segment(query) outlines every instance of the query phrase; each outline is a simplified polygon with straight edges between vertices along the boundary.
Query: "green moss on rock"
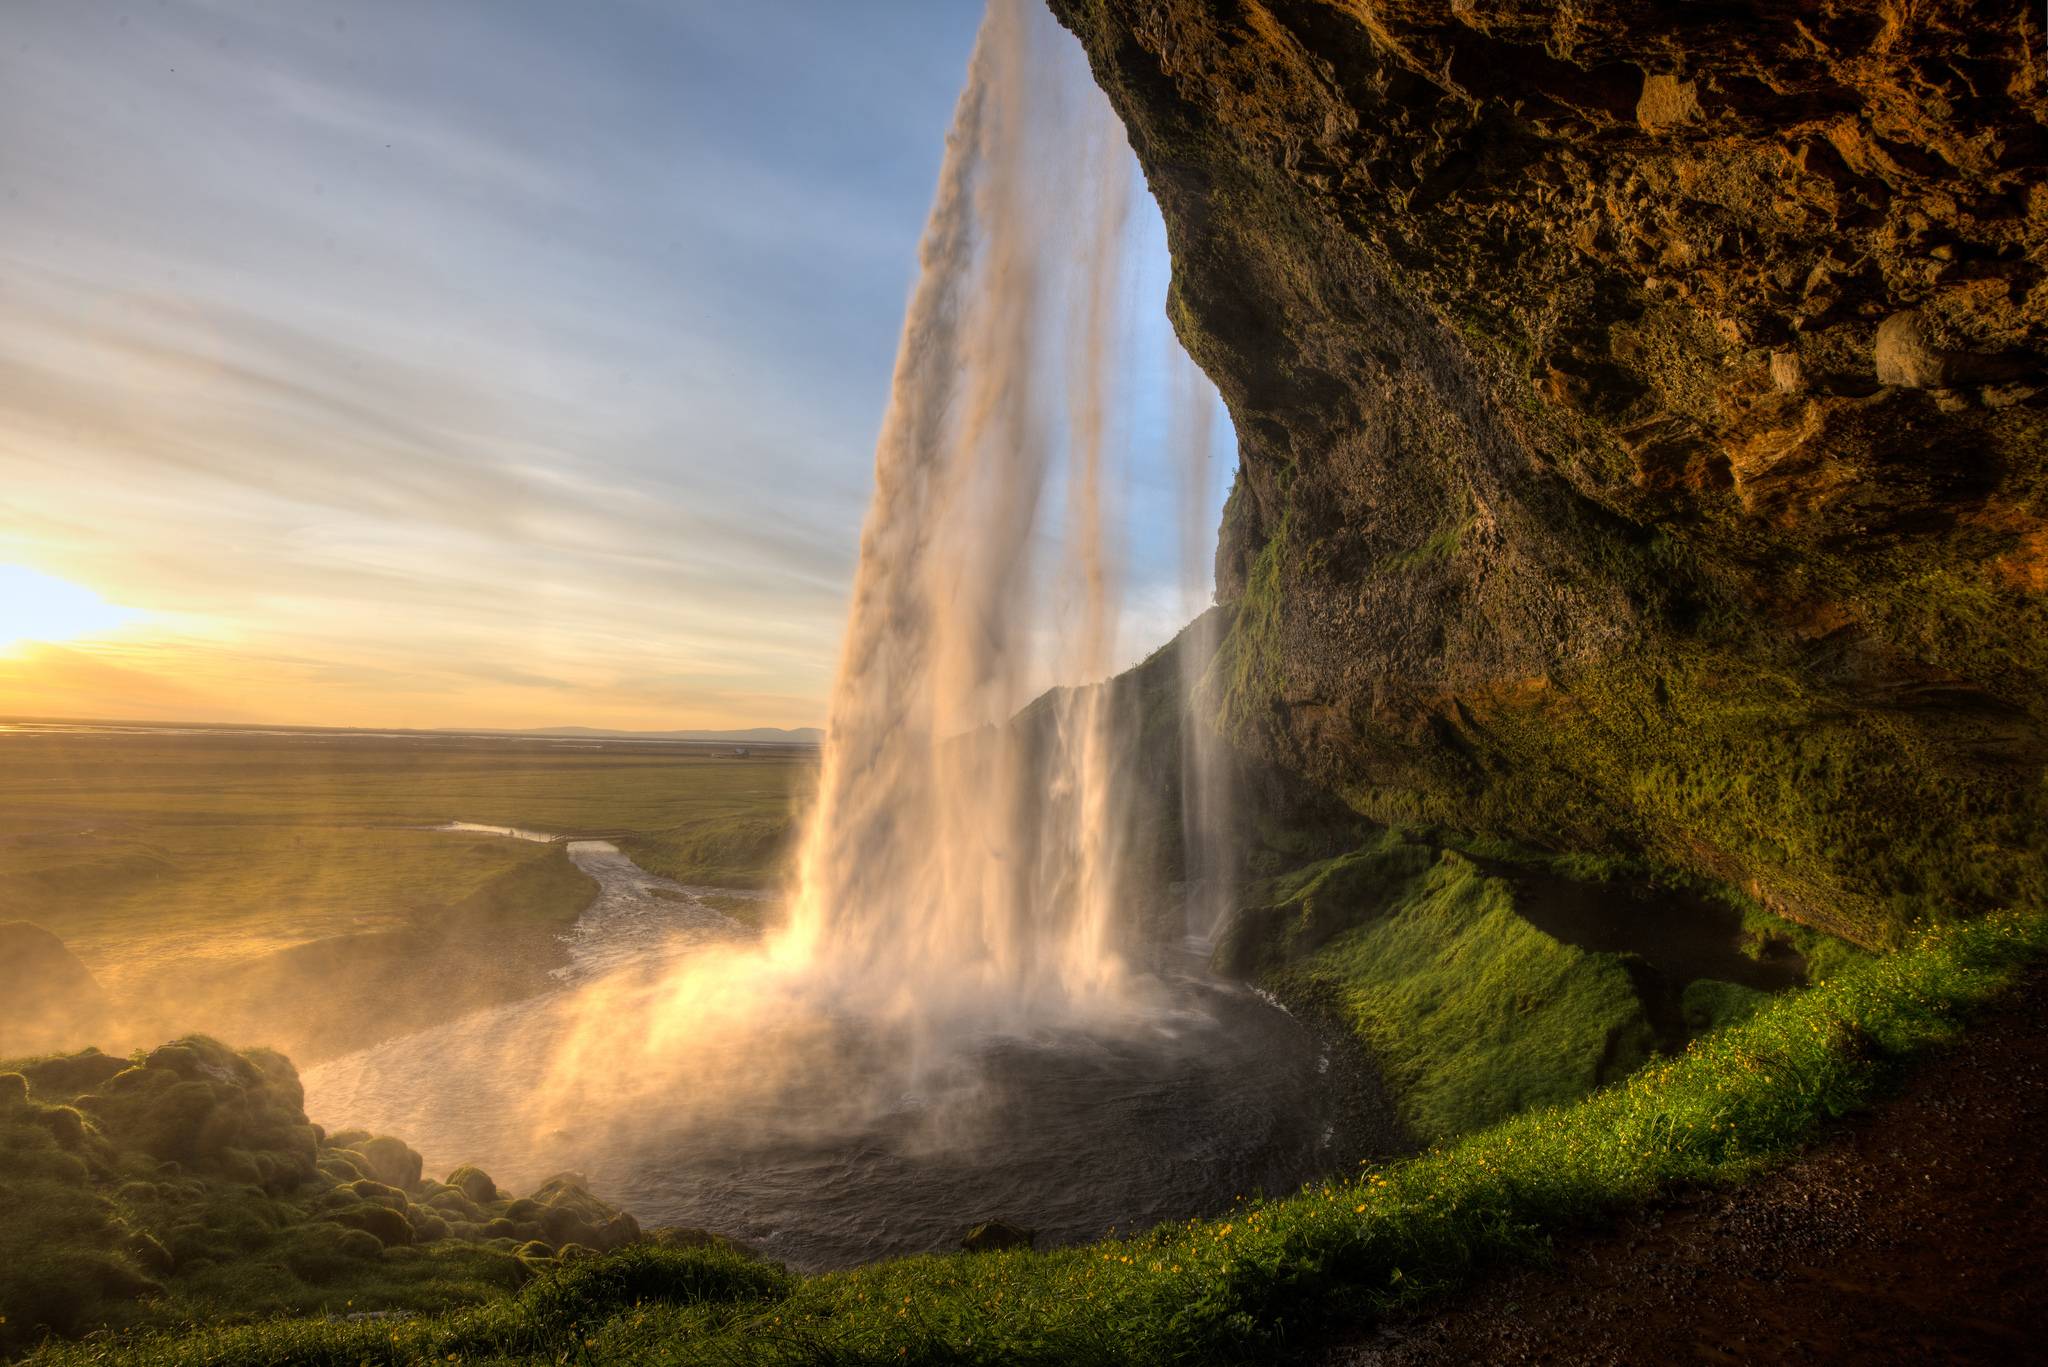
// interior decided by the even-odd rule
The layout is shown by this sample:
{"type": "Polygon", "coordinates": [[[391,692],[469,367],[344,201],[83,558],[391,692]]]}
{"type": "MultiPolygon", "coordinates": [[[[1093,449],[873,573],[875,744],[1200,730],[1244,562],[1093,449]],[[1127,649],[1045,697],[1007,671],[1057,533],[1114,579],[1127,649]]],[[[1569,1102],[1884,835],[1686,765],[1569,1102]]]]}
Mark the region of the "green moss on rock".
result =
{"type": "Polygon", "coordinates": [[[1657,1041],[1625,968],[1617,958],[1564,946],[1517,917],[1506,882],[1486,877],[1466,858],[1446,851],[1428,870],[1406,881],[1384,910],[1265,979],[1284,999],[1309,1005],[1342,1022],[1370,1048],[1405,1124],[1418,1138],[1438,1139],[1473,1130],[1529,1107],[1572,1100],[1629,1072],[1647,1056],[1657,1041]]]}
{"type": "Polygon", "coordinates": [[[94,1327],[339,1309],[350,1305],[430,1308],[470,1304],[501,1296],[531,1277],[512,1240],[493,1250],[482,1241],[503,1232],[528,1241],[554,1228],[550,1260],[566,1245],[594,1252],[630,1246],[642,1237],[633,1218],[593,1196],[575,1174],[558,1175],[530,1197],[510,1201],[479,1169],[457,1169],[448,1185],[421,1179],[419,1155],[397,1138],[347,1130],[326,1138],[303,1114],[303,1090],[289,1061],[269,1050],[236,1051],[195,1035],[123,1061],[92,1052],[0,1063],[0,1298],[0,1353],[50,1333],[69,1336],[94,1327]]]}

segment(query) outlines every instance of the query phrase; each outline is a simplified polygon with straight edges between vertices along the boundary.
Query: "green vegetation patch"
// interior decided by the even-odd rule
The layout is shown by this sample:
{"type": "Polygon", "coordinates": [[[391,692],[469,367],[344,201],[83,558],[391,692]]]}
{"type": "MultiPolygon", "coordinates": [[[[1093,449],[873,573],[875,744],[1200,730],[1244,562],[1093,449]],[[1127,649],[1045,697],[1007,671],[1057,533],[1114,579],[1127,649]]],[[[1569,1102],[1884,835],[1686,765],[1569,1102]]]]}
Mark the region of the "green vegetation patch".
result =
{"type": "MultiPolygon", "coordinates": [[[[775,878],[787,844],[792,804],[816,770],[807,758],[723,758],[656,750],[579,751],[512,743],[444,747],[416,742],[311,744],[290,738],[81,735],[9,738],[0,781],[0,906],[55,933],[111,993],[152,990],[165,975],[227,967],[321,938],[412,928],[420,918],[463,909],[480,893],[526,882],[562,890],[555,852],[529,842],[425,829],[453,820],[617,839],[652,870],[698,882],[757,887],[775,878]]],[[[539,920],[555,916],[566,899],[542,897],[539,920]]],[[[572,918],[588,897],[567,899],[572,918]]]]}
{"type": "MultiPolygon", "coordinates": [[[[1471,860],[1447,850],[1421,871],[1378,885],[1389,900],[1362,925],[1344,932],[1304,959],[1270,973],[1265,982],[1284,999],[1340,1023],[1369,1047],[1410,1134],[1440,1139],[1481,1127],[1527,1108],[1572,1100],[1635,1069],[1658,1042],[1621,959],[1560,943],[1518,916],[1508,882],[1483,875],[1471,860]]],[[[1296,899],[1310,918],[1332,881],[1355,881],[1361,869],[1382,869],[1400,848],[1427,859],[1426,849],[1399,847],[1332,863],[1296,899]]]]}
{"type": "Polygon", "coordinates": [[[772,886],[784,873],[791,857],[796,828],[787,800],[770,807],[745,809],[696,820],[670,830],[626,836],[618,841],[621,850],[647,871],[690,885],[756,889],[772,886]]]}
{"type": "Polygon", "coordinates": [[[537,1310],[538,1290],[459,1314],[357,1324],[296,1320],[187,1330],[47,1347],[36,1363],[215,1364],[219,1367],[557,1360],[621,1363],[1169,1364],[1200,1360],[1269,1360],[1328,1329],[1417,1304],[1503,1263],[1542,1256],[1554,1233],[1611,1215],[1682,1185],[1737,1181],[1811,1137],[1822,1124],[1867,1103],[1911,1059],[1953,1038],[1971,1011],[1996,997],[2020,965],[2048,950],[2048,917],[1999,914],[1933,932],[1897,954],[1856,962],[1812,990],[1773,998],[1746,1020],[1576,1105],[1530,1112],[1412,1159],[1280,1199],[1247,1203],[1227,1217],[1164,1226],[1137,1237],[1042,1253],[1020,1250],[903,1260],[795,1282],[737,1270],[724,1282],[722,1250],[611,1255],[702,1260],[704,1271],[678,1272],[679,1299],[664,1299],[627,1271],[585,1292],[587,1311],[537,1310]]]}
{"type": "Polygon", "coordinates": [[[476,1169],[459,1169],[446,1184],[423,1178],[420,1156],[398,1139],[356,1131],[326,1136],[303,1115],[303,1092],[290,1062],[269,1050],[232,1051],[208,1038],[188,1037],[127,1060],[91,1051],[0,1064],[0,1352],[101,1326],[244,1320],[275,1315],[379,1309],[439,1310],[500,1299],[539,1272],[642,1240],[638,1225],[565,1174],[515,1202],[476,1169]]]}
{"type": "Polygon", "coordinates": [[[1640,858],[1552,854],[1505,842],[1438,830],[1381,829],[1357,848],[1268,879],[1222,939],[1213,965],[1221,972],[1255,980],[1296,1011],[1356,1038],[1368,1049],[1407,1132],[1425,1143],[1482,1128],[1528,1107],[1565,1103],[1626,1075],[1660,1052],[1676,1052],[1690,1039],[1745,1019],[1774,991],[1828,977],[1869,956],[1830,936],[1777,918],[1738,892],[1640,858]]]}
{"type": "Polygon", "coordinates": [[[528,843],[395,828],[278,825],[249,820],[71,832],[38,839],[0,840],[0,896],[15,915],[35,922],[58,936],[112,992],[145,991],[167,975],[223,969],[324,937],[408,928],[421,913],[462,905],[484,893],[502,901],[506,889],[546,882],[548,849],[528,843]]]}
{"type": "Polygon", "coordinates": [[[305,1063],[544,988],[565,954],[558,939],[597,891],[560,846],[432,828],[453,820],[613,839],[651,870],[700,884],[764,888],[778,879],[788,851],[793,800],[815,771],[808,757],[723,758],[654,747],[575,751],[522,743],[390,741],[358,736],[323,744],[292,737],[77,734],[9,737],[0,786],[0,920],[32,923],[1,934],[15,953],[43,930],[61,940],[29,972],[1,973],[0,1056],[100,1045],[124,1049],[195,1031],[238,1044],[271,1044],[305,1063]],[[83,968],[92,981],[63,989],[51,964],[83,968]],[[24,978],[56,998],[30,1002],[24,978]]]}

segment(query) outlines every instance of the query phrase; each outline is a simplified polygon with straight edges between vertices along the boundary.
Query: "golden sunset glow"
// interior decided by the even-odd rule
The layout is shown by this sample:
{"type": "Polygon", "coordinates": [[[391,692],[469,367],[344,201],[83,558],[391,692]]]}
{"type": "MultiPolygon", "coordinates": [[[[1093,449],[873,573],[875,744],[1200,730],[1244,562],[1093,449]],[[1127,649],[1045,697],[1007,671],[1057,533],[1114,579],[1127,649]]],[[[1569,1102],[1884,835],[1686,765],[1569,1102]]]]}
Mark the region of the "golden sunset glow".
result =
{"type": "Polygon", "coordinates": [[[0,650],[13,650],[29,642],[54,643],[105,635],[135,623],[144,614],[109,603],[92,590],[23,565],[0,565],[0,650]]]}

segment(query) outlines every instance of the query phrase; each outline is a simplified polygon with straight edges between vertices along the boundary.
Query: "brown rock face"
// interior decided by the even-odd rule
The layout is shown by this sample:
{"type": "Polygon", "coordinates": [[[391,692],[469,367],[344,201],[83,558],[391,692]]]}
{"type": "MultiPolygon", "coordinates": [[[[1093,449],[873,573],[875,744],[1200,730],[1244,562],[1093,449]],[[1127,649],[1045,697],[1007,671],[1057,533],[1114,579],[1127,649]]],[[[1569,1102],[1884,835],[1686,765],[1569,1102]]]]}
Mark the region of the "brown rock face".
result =
{"type": "Polygon", "coordinates": [[[1439,822],[1560,847],[1634,852],[1743,885],[1782,910],[1869,942],[1891,938],[1918,916],[2048,897],[2042,865],[2048,443],[2048,69],[2039,14],[2027,4],[1962,0],[1545,4],[1516,0],[1053,0],[1124,120],[1169,225],[1175,326],[1232,407],[1244,463],[1219,545],[1219,584],[1240,610],[1219,666],[1236,734],[1379,820],[1439,822]]]}

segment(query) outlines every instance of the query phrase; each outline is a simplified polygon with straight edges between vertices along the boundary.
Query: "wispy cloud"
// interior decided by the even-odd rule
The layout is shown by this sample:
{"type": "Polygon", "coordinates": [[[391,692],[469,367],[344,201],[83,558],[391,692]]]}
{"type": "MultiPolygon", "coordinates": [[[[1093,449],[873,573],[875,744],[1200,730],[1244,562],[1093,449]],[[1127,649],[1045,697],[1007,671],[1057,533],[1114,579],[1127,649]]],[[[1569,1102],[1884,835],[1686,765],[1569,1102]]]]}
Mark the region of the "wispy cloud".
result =
{"type": "Polygon", "coordinates": [[[0,682],[0,709],[108,713],[127,688],[133,712],[419,725],[808,723],[822,716],[908,276],[977,8],[907,0],[556,4],[549,0],[360,1],[343,7],[260,0],[171,0],[139,8],[23,0],[10,7],[0,75],[0,563],[33,564],[152,614],[150,632],[14,658],[0,682]]]}

